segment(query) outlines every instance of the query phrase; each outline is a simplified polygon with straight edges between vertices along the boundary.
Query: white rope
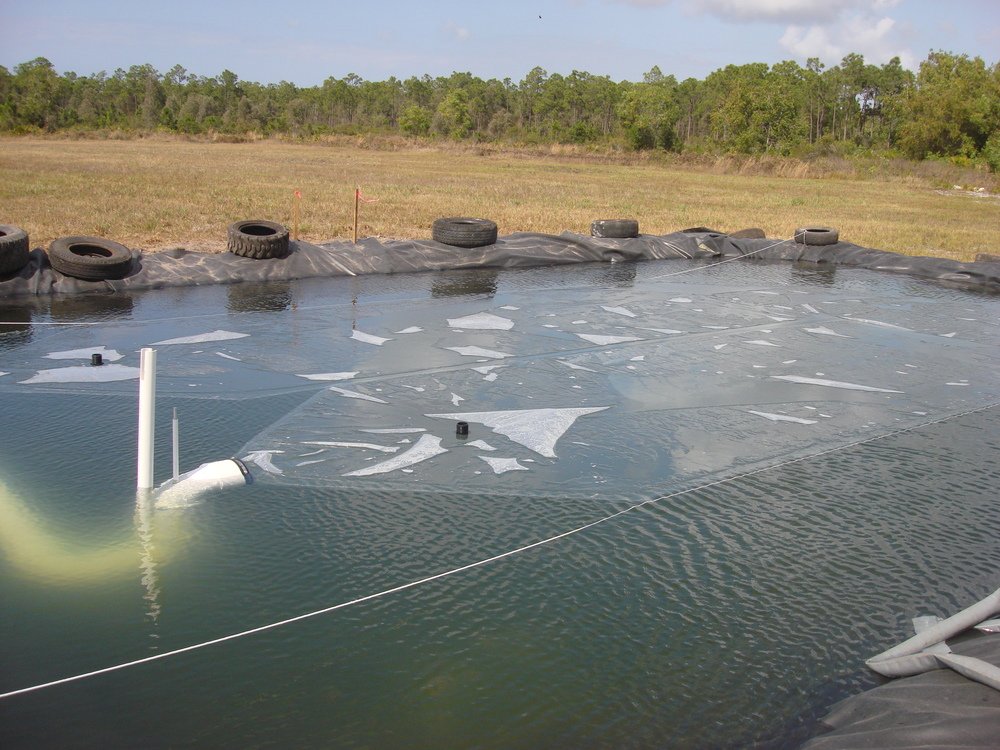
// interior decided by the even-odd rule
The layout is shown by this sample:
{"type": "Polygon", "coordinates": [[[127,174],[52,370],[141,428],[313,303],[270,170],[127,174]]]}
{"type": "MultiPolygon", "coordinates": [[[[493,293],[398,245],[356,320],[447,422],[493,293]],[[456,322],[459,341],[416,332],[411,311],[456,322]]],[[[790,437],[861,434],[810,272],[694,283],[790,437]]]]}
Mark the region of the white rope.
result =
{"type": "Polygon", "coordinates": [[[788,465],[916,430],[946,421],[1000,406],[1000,401],[982,407],[928,421],[915,425],[781,462],[690,488],[647,500],[573,529],[466,565],[314,611],[228,635],[154,655],[0,694],[0,700],[148,663],[281,627],[396,593],[480,567],[579,533],[646,506],[748,477],[788,465]]]}
{"type": "Polygon", "coordinates": [[[805,232],[798,232],[793,234],[793,238],[780,240],[772,244],[747,253],[720,261],[712,263],[706,266],[699,266],[671,273],[645,277],[644,280],[650,280],[678,276],[703,270],[727,263],[744,259],[756,254],[760,253],[787,242],[792,242],[797,237],[805,234],[805,232]]]}

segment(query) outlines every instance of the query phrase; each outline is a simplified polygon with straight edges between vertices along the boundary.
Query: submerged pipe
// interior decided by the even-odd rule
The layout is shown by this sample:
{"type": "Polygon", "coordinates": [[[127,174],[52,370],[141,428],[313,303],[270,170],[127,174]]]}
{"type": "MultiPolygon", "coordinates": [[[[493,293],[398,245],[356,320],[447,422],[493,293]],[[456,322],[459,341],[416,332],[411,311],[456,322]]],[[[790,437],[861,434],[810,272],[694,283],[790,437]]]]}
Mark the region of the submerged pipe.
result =
{"type": "Polygon", "coordinates": [[[202,464],[194,470],[184,474],[175,480],[169,480],[160,487],[156,494],[155,504],[157,508],[182,508],[191,505],[204,493],[228,487],[247,485],[252,482],[252,476],[244,463],[236,457],[202,464]]]}

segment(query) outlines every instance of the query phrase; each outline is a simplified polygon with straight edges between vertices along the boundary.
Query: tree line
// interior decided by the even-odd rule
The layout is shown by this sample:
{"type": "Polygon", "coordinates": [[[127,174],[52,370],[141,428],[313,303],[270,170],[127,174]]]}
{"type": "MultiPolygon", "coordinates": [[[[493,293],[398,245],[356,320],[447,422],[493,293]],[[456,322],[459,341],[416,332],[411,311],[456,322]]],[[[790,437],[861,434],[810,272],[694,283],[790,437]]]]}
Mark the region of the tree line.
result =
{"type": "Polygon", "coordinates": [[[565,75],[534,68],[520,81],[477,78],[468,72],[369,82],[352,73],[342,78],[328,77],[320,86],[300,87],[286,81],[266,85],[241,80],[229,69],[214,77],[195,75],[179,65],[162,74],[148,64],[85,76],[59,72],[42,56],[8,70],[0,65],[0,132],[20,133],[110,129],[132,131],[313,136],[329,134],[394,133],[465,140],[619,145],[634,149],[804,156],[864,152],[901,154],[914,159],[942,157],[966,164],[985,163],[1000,172],[1000,62],[988,66],[981,58],[933,50],[915,73],[903,68],[898,57],[880,66],[866,63],[862,55],[851,53],[831,68],[812,57],[804,67],[793,61],[724,66],[701,80],[690,78],[680,81],[655,66],[636,83],[578,71],[565,75]]]}

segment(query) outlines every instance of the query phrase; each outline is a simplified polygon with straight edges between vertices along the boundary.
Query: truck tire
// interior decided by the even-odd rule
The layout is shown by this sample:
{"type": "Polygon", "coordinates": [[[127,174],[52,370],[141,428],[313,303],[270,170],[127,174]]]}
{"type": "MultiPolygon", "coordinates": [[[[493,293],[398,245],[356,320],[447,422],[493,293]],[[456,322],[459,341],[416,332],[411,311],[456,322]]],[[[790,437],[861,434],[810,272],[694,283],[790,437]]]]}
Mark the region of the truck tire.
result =
{"type": "Polygon", "coordinates": [[[244,257],[255,259],[267,259],[283,257],[288,254],[289,244],[289,234],[287,229],[282,225],[272,222],[260,220],[248,220],[234,223],[228,227],[228,249],[231,253],[244,257]]]}
{"type": "Polygon", "coordinates": [[[452,246],[468,248],[480,247],[495,244],[497,240],[497,225],[491,220],[461,217],[448,217],[435,220],[432,227],[432,236],[435,241],[452,246]]]}
{"type": "Polygon", "coordinates": [[[818,246],[836,244],[839,240],[839,233],[837,229],[828,227],[804,227],[796,229],[794,238],[796,242],[807,245],[818,246]]]}
{"type": "Polygon", "coordinates": [[[591,234],[594,237],[605,238],[634,238],[638,236],[639,232],[639,228],[638,221],[633,219],[617,219],[615,220],[597,220],[592,222],[591,227],[591,234]]]}
{"type": "Polygon", "coordinates": [[[0,275],[14,274],[21,270],[27,263],[29,259],[29,238],[25,231],[17,227],[9,225],[0,225],[0,275]]]}

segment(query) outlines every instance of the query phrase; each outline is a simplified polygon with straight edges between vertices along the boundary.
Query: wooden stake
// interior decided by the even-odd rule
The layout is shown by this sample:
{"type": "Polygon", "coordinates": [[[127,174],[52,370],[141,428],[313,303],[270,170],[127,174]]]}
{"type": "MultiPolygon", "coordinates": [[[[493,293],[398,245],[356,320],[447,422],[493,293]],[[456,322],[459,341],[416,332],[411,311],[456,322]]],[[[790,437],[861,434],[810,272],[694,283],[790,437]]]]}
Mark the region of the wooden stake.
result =
{"type": "Polygon", "coordinates": [[[355,193],[354,218],[353,239],[354,244],[357,244],[358,238],[359,205],[360,197],[360,187],[357,185],[355,193]]]}

